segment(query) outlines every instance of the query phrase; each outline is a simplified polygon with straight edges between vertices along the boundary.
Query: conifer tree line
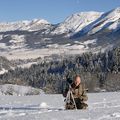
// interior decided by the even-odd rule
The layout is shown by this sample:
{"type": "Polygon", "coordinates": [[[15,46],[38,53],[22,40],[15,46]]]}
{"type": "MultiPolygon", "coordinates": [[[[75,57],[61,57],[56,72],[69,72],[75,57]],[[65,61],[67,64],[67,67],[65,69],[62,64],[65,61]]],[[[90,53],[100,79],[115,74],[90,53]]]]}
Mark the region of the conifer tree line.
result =
{"type": "Polygon", "coordinates": [[[117,47],[110,51],[103,53],[92,54],[91,52],[89,53],[83,53],[82,55],[72,56],[69,57],[60,61],[52,61],[48,62],[44,61],[44,62],[38,64],[34,64],[29,68],[17,68],[14,70],[10,70],[6,73],[2,75],[0,75],[0,83],[3,84],[9,84],[28,85],[34,87],[43,89],[46,93],[62,93],[63,86],[65,85],[67,79],[72,79],[72,81],[77,73],[81,76],[82,82],[84,82],[89,92],[96,92],[102,90],[100,89],[104,89],[107,91],[116,91],[120,90],[120,47],[117,47]]]}

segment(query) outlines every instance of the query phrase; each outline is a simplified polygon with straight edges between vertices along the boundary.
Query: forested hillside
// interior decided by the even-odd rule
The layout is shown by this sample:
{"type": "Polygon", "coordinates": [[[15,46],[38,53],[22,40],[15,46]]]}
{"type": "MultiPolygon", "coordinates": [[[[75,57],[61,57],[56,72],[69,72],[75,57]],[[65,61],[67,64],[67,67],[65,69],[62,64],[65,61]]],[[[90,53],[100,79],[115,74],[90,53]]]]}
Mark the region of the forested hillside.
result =
{"type": "Polygon", "coordinates": [[[81,76],[83,83],[84,81],[86,86],[89,90],[89,92],[99,91],[100,89],[104,89],[108,91],[113,91],[120,90],[120,48],[116,48],[112,50],[105,53],[94,54],[90,53],[85,53],[80,56],[70,56],[66,59],[64,59],[60,61],[55,61],[47,62],[45,61],[41,63],[34,65],[33,65],[29,68],[17,68],[14,70],[10,70],[6,73],[0,76],[0,83],[3,84],[9,83],[10,84],[29,85],[33,87],[40,88],[41,88],[47,93],[60,93],[62,92],[62,88],[67,78],[72,79],[73,79],[76,74],[78,74],[81,76]]]}

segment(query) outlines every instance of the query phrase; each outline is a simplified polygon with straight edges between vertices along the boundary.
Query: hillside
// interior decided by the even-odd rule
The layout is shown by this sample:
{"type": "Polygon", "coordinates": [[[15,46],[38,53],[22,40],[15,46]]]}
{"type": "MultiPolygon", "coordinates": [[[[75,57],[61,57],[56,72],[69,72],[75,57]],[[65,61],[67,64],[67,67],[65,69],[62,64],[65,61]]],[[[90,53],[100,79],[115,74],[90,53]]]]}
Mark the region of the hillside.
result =
{"type": "Polygon", "coordinates": [[[2,75],[0,75],[0,84],[15,84],[33,86],[31,87],[39,88],[43,89],[46,93],[62,93],[65,84],[67,79],[71,79],[73,80],[76,74],[80,74],[82,80],[86,85],[86,86],[89,90],[89,92],[99,92],[102,90],[100,89],[105,89],[107,91],[119,91],[120,89],[120,48],[116,48],[112,50],[105,53],[94,54],[90,53],[85,53],[79,56],[70,56],[67,58],[59,61],[53,61],[53,60],[49,62],[46,61],[40,62],[36,64],[31,65],[31,67],[27,68],[17,68],[13,70],[9,70],[8,72],[2,75]]]}
{"type": "Polygon", "coordinates": [[[0,74],[4,74],[4,73],[9,71],[7,70],[13,69],[17,66],[12,62],[7,59],[7,58],[0,56],[0,74]]]}
{"type": "Polygon", "coordinates": [[[39,89],[33,88],[29,86],[23,86],[8,84],[4,84],[6,85],[0,85],[0,95],[5,95],[20,96],[35,95],[43,94],[43,91],[39,89]]]}

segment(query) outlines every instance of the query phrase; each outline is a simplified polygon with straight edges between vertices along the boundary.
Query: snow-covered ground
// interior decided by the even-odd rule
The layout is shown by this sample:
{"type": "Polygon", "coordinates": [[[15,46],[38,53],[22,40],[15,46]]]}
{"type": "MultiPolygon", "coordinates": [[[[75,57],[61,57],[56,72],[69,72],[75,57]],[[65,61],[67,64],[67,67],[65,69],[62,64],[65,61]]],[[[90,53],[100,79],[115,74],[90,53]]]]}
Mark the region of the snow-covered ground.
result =
{"type": "Polygon", "coordinates": [[[40,89],[35,88],[28,86],[13,85],[11,84],[6,84],[4,85],[0,85],[0,95],[12,95],[19,96],[32,95],[36,95],[43,94],[43,91],[40,89]]]}
{"type": "Polygon", "coordinates": [[[68,48],[61,48],[63,47],[58,48],[54,48],[54,46],[50,47],[52,48],[47,48],[32,50],[33,49],[29,50],[25,50],[25,49],[20,50],[16,50],[9,53],[10,52],[2,52],[1,55],[7,57],[7,59],[11,60],[20,59],[29,59],[33,58],[34,59],[40,57],[42,58],[46,56],[50,56],[54,54],[65,54],[63,53],[70,54],[76,54],[74,53],[79,54],[81,54],[87,50],[83,49],[80,49],[84,46],[82,45],[74,45],[76,46],[72,46],[68,48]]]}
{"type": "Polygon", "coordinates": [[[3,67],[1,71],[0,69],[0,75],[5,73],[9,71],[7,69],[6,71],[3,67]]]}
{"type": "MultiPolygon", "coordinates": [[[[97,52],[101,51],[100,50],[97,46],[96,48],[95,46],[93,50],[92,47],[90,50],[89,45],[95,45],[97,41],[97,39],[90,39],[92,40],[88,40],[83,42],[75,41],[74,44],[70,44],[70,43],[62,45],[58,44],[50,44],[48,45],[44,48],[36,49],[32,49],[24,48],[24,45],[21,49],[21,46],[19,46],[19,43],[17,47],[16,45],[14,46],[18,48],[16,49],[11,49],[7,51],[1,52],[1,56],[5,56],[6,58],[10,60],[21,59],[29,59],[33,58],[34,59],[39,57],[44,58],[46,56],[50,56],[54,54],[60,55],[63,54],[68,55],[81,54],[85,52],[94,51],[95,48],[96,53],[97,52]]],[[[14,47],[13,45],[12,48],[14,47]]]]}
{"type": "Polygon", "coordinates": [[[87,110],[64,110],[64,98],[61,96],[63,95],[44,95],[44,94],[37,96],[0,96],[0,120],[120,120],[120,92],[116,92],[112,93],[94,93],[88,94],[89,98],[88,103],[89,106],[87,110]]]}

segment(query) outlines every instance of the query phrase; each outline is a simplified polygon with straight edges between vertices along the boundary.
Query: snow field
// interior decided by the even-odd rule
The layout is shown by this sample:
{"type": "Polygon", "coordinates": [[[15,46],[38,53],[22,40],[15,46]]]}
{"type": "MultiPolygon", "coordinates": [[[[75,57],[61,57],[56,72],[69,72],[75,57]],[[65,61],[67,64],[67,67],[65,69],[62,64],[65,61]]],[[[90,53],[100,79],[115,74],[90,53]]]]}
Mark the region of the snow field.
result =
{"type": "Polygon", "coordinates": [[[92,93],[88,94],[89,100],[88,99],[88,104],[89,106],[87,110],[64,110],[64,97],[63,99],[62,95],[44,95],[44,94],[37,96],[0,96],[0,108],[11,108],[7,110],[5,109],[0,109],[0,120],[120,120],[120,92],[110,92],[108,93],[92,93]],[[14,109],[14,108],[18,108],[19,109],[14,109]]]}

